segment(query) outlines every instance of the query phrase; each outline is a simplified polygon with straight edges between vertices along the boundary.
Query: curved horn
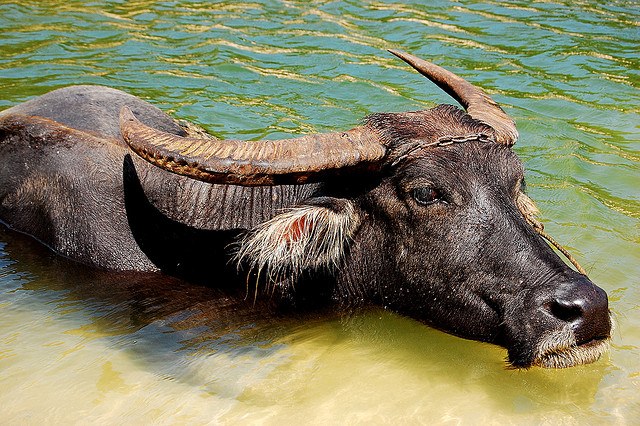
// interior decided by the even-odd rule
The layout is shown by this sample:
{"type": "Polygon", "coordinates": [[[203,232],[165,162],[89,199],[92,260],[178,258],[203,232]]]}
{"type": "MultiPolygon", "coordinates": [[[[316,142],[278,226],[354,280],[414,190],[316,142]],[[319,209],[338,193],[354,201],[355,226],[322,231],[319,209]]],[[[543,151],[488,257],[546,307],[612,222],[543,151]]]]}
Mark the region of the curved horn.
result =
{"type": "Polygon", "coordinates": [[[437,85],[463,106],[470,116],[490,126],[494,129],[497,142],[511,146],[515,143],[519,136],[514,122],[502,109],[499,105],[488,96],[485,92],[469,83],[460,77],[447,70],[434,64],[430,63],[408,53],[396,50],[389,50],[389,52],[400,58],[437,85]]]}
{"type": "Polygon", "coordinates": [[[347,168],[364,167],[375,168],[380,160],[385,156],[386,150],[377,134],[365,126],[357,127],[346,132],[308,135],[292,139],[251,141],[202,139],[179,136],[148,127],[135,118],[129,107],[121,108],[120,123],[122,136],[134,152],[148,161],[166,170],[206,182],[250,186],[284,184],[300,184],[318,180],[330,173],[347,168]]]}

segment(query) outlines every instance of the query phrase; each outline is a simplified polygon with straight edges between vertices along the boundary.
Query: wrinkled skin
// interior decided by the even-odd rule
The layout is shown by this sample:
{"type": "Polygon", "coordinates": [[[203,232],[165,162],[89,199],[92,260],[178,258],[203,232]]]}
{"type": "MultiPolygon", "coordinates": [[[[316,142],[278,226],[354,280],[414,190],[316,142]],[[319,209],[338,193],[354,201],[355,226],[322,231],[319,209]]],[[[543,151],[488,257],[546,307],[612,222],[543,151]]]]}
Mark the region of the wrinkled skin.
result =
{"type": "MultiPolygon", "coordinates": [[[[245,289],[247,272],[257,285],[274,286],[284,302],[297,306],[331,304],[342,306],[380,305],[462,337],[499,344],[509,350],[509,362],[516,367],[534,366],[561,367],[595,361],[604,350],[611,329],[606,294],[584,277],[567,267],[526,221],[515,203],[523,182],[523,166],[507,146],[475,141],[456,145],[425,148],[406,153],[405,146],[412,140],[432,141],[444,135],[463,136],[488,129],[455,107],[442,106],[424,112],[372,115],[367,124],[390,140],[388,161],[379,173],[368,176],[340,177],[311,185],[245,188],[228,185],[210,185],[165,172],[132,155],[118,134],[119,107],[138,101],[138,111],[149,105],[107,88],[80,89],[82,101],[71,90],[0,113],[0,156],[7,167],[0,174],[0,219],[13,228],[34,236],[60,253],[96,267],[124,270],[160,271],[213,285],[245,289]],[[350,232],[336,245],[339,256],[298,270],[295,278],[263,283],[242,258],[239,272],[232,260],[234,252],[260,223],[278,218],[282,208],[307,205],[310,211],[330,211],[350,232]],[[87,109],[76,107],[88,97],[98,99],[87,109]],[[30,115],[54,119],[36,125],[30,115]],[[9,114],[20,114],[19,126],[9,114]]],[[[147,109],[143,119],[172,133],[185,132],[159,110],[147,109]]],[[[318,238],[300,228],[287,238],[318,238]]]]}

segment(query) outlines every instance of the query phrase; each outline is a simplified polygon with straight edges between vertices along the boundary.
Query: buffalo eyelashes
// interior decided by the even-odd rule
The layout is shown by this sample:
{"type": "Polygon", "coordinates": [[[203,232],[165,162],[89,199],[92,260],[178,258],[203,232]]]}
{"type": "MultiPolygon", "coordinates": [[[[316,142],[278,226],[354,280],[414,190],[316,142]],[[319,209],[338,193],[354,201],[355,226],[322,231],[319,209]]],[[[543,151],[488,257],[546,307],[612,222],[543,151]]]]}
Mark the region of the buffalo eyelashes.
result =
{"type": "Polygon", "coordinates": [[[417,203],[421,205],[430,205],[437,202],[444,201],[441,193],[438,189],[431,187],[421,187],[415,188],[412,192],[412,196],[417,203]]]}

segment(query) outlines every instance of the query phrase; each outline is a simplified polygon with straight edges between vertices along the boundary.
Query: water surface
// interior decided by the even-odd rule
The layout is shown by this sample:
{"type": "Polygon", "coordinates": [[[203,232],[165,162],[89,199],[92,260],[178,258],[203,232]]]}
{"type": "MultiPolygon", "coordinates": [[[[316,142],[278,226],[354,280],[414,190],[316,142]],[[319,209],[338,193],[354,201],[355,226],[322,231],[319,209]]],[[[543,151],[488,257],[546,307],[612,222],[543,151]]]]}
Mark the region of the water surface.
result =
{"type": "Polygon", "coordinates": [[[540,207],[546,228],[572,251],[596,283],[608,292],[617,323],[611,353],[595,364],[564,370],[506,370],[504,349],[452,337],[391,313],[373,310],[340,317],[329,314],[266,319],[248,305],[225,299],[210,289],[143,276],[121,277],[81,268],[57,257],[22,235],[0,230],[0,413],[4,422],[38,424],[43,422],[182,423],[424,423],[635,424],[640,416],[640,259],[639,28],[640,14],[635,1],[451,2],[311,2],[293,1],[211,2],[186,1],[154,2],[141,0],[124,2],[48,1],[0,2],[0,110],[62,86],[81,83],[108,85],[138,95],[180,118],[197,122],[219,137],[251,139],[350,128],[371,112],[421,109],[452,100],[388,53],[386,48],[401,48],[445,66],[486,89],[516,120],[522,137],[514,149],[526,163],[528,190],[540,207]]]}

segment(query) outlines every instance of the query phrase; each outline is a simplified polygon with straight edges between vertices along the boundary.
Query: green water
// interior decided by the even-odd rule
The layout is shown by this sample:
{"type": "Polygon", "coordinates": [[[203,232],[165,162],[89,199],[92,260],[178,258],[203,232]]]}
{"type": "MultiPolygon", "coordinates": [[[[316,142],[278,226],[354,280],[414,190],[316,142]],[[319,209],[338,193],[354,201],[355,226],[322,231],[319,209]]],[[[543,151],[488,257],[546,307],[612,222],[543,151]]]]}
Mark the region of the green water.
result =
{"type": "Polygon", "coordinates": [[[92,83],[116,87],[142,97],[181,118],[197,122],[218,136],[247,139],[351,128],[370,112],[420,109],[451,100],[384,50],[398,47],[445,66],[486,89],[517,121],[521,137],[515,149],[526,164],[529,194],[538,202],[547,230],[570,249],[596,282],[608,292],[617,324],[610,353],[595,364],[564,370],[506,370],[503,349],[452,337],[387,312],[370,311],[343,318],[332,317],[261,321],[257,312],[222,319],[208,301],[221,302],[207,289],[184,286],[154,288],[152,277],[130,282],[73,267],[15,232],[0,231],[0,424],[69,423],[237,423],[297,424],[302,423],[479,424],[637,424],[640,418],[640,107],[640,10],[636,1],[448,2],[308,2],[298,1],[210,2],[187,1],[159,2],[137,0],[103,2],[63,1],[0,2],[0,110],[64,85],[92,83]]]}

